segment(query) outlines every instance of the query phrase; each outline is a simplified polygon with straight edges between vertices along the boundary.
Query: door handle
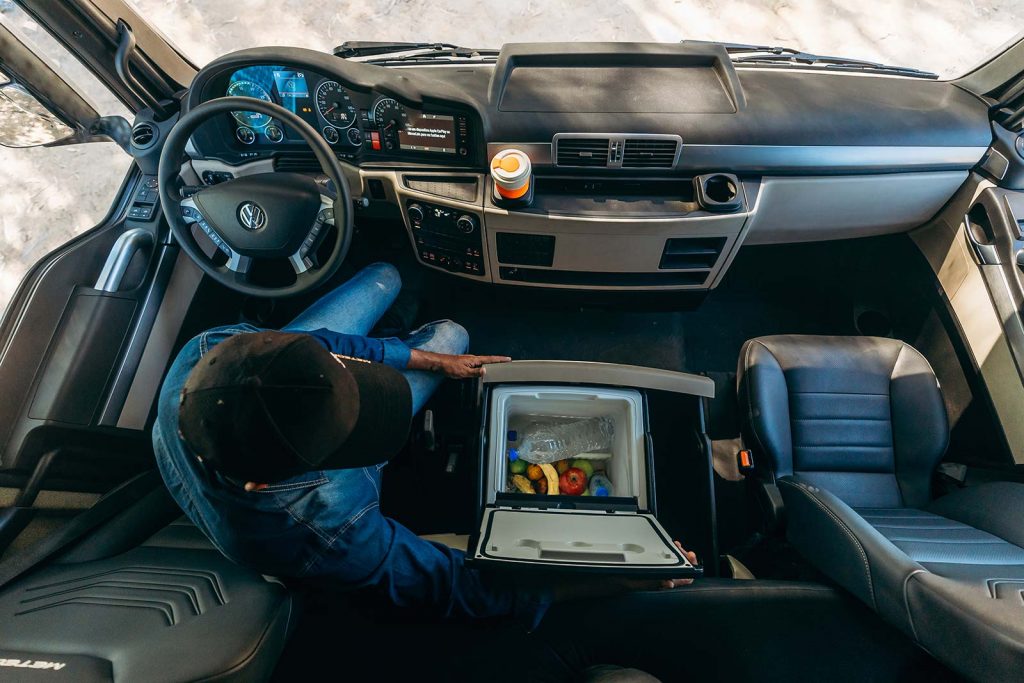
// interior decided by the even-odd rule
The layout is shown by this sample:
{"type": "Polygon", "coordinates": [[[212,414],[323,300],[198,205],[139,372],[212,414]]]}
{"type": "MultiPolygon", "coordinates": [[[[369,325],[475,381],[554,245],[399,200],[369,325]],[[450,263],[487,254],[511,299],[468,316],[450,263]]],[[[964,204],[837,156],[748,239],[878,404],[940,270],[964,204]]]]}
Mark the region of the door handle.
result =
{"type": "Polygon", "coordinates": [[[134,256],[139,249],[147,248],[153,244],[153,234],[142,228],[133,228],[122,233],[113,244],[95,285],[94,289],[105,292],[118,292],[125,274],[134,256]]]}
{"type": "Polygon", "coordinates": [[[997,265],[1001,263],[995,242],[994,236],[988,212],[982,204],[976,204],[964,217],[964,230],[971,245],[981,264],[986,265],[997,265]]]}

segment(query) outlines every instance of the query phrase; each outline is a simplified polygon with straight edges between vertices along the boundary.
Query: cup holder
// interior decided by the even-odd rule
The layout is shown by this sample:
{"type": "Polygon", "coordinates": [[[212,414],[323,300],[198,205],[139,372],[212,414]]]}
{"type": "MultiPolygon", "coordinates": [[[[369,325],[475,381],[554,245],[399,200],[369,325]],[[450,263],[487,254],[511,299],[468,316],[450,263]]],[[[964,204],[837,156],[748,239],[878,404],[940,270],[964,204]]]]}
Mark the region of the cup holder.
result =
{"type": "Polygon", "coordinates": [[[739,210],[743,204],[739,180],[734,174],[715,173],[694,177],[694,183],[698,200],[702,207],[709,211],[722,212],[731,212],[739,210]]]}

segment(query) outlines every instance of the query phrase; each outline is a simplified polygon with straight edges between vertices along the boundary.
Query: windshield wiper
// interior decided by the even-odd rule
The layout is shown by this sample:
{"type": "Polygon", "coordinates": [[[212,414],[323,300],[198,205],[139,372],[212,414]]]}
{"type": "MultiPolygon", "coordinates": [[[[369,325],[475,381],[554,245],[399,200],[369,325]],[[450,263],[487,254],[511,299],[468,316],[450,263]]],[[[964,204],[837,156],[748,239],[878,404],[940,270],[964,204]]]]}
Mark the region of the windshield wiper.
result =
{"type": "Polygon", "coordinates": [[[680,41],[684,43],[721,44],[730,55],[734,64],[793,65],[801,65],[816,66],[833,70],[875,72],[931,79],[938,79],[938,74],[910,67],[896,66],[852,58],[818,55],[787,47],[736,43],[714,43],[714,41],[680,41]]]}
{"type": "Polygon", "coordinates": [[[419,61],[462,60],[475,59],[484,60],[496,58],[500,50],[469,48],[447,43],[384,42],[368,41],[347,41],[333,50],[336,56],[348,59],[353,58],[374,57],[376,58],[362,60],[369,63],[379,63],[403,61],[419,61]]]}

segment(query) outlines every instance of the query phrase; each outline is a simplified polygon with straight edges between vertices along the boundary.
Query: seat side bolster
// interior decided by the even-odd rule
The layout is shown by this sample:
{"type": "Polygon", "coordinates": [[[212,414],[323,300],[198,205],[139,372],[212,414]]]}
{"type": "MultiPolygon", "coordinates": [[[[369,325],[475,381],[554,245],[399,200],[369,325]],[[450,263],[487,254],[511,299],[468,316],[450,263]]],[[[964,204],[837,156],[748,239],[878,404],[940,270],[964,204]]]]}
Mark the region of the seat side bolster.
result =
{"type": "Polygon", "coordinates": [[[741,351],[737,377],[737,387],[743,435],[747,444],[756,450],[755,460],[766,475],[784,476],[793,473],[792,448],[792,436],[789,409],[789,393],[785,376],[782,366],[766,345],[757,338],[746,342],[741,351]]]}
{"type": "Polygon", "coordinates": [[[904,504],[908,507],[923,507],[931,498],[931,476],[948,447],[949,433],[948,418],[944,401],[934,372],[925,357],[911,346],[903,344],[892,368],[889,389],[896,477],[904,504]]]}
{"type": "Polygon", "coordinates": [[[907,601],[909,609],[918,616],[916,623],[916,640],[938,659],[969,679],[981,681],[999,681],[1020,680],[1021,664],[1024,660],[1024,622],[1021,618],[1020,600],[992,599],[956,581],[926,571],[914,575],[908,583],[907,601]]]}
{"type": "Polygon", "coordinates": [[[787,538],[809,562],[910,636],[913,632],[904,594],[906,578],[913,573],[924,569],[877,531],[852,508],[831,493],[795,475],[779,479],[787,514],[787,538]]]}

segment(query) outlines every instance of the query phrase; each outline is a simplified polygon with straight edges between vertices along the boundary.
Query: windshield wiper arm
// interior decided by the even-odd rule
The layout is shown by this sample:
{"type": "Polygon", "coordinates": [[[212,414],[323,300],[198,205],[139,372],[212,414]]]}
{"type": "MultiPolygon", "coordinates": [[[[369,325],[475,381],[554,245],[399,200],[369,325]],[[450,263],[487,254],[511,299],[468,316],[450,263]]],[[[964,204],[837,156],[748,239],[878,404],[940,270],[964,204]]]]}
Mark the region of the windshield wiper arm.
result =
{"type": "Polygon", "coordinates": [[[387,42],[365,41],[347,41],[333,50],[336,56],[344,58],[369,57],[373,56],[380,57],[380,60],[366,60],[371,62],[380,61],[395,61],[425,59],[431,59],[439,57],[470,58],[498,56],[499,50],[469,48],[442,42],[387,42]],[[392,58],[388,55],[400,55],[392,58]],[[401,54],[412,52],[416,54],[401,54]]]}
{"type": "Polygon", "coordinates": [[[787,47],[738,43],[714,43],[714,41],[680,41],[686,43],[719,44],[723,46],[736,64],[787,64],[820,65],[826,68],[872,71],[934,79],[938,78],[938,74],[910,67],[895,66],[859,59],[812,54],[796,49],[787,47]]]}

